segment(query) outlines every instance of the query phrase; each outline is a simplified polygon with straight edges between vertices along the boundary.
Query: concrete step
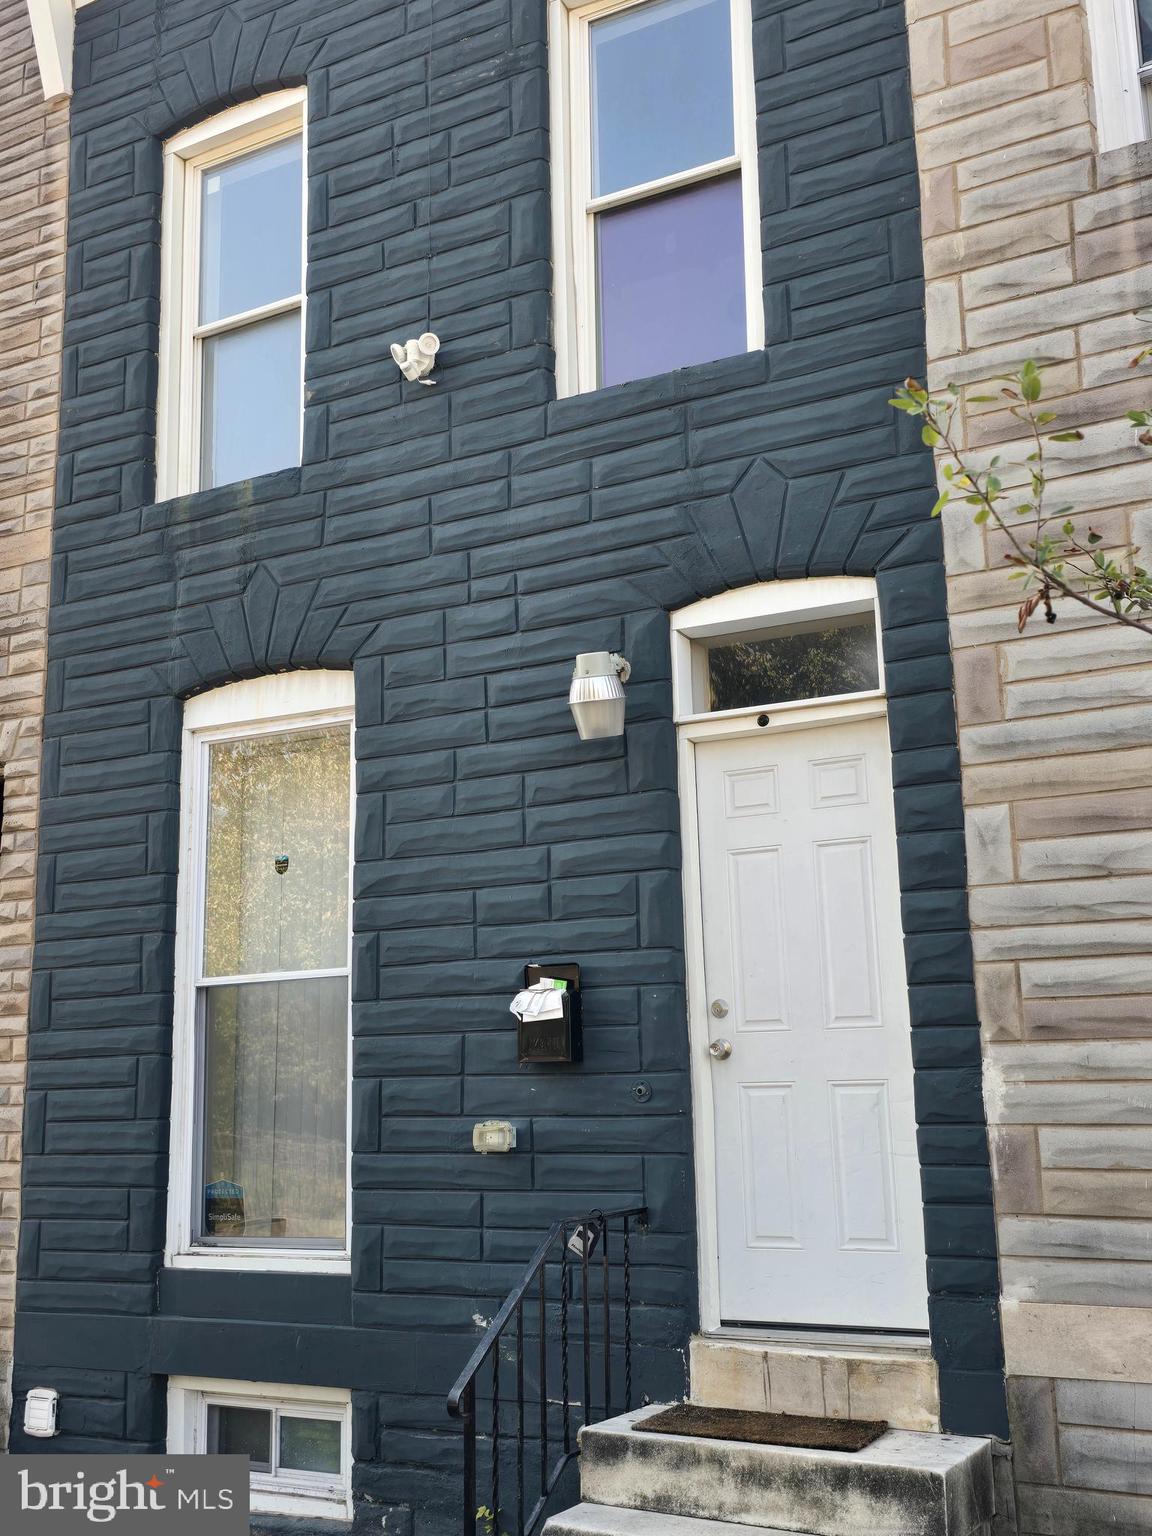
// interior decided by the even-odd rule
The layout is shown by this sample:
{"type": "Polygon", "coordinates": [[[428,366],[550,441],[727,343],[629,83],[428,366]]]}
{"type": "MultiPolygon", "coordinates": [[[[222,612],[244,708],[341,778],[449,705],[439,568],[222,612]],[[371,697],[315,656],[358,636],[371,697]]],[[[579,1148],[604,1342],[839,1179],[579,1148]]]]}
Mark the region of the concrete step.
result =
{"type": "Polygon", "coordinates": [[[928,1432],[939,1431],[938,1371],[928,1347],[892,1347],[849,1340],[771,1339],[732,1334],[694,1337],[691,1342],[691,1399],[701,1405],[855,1419],[884,1419],[894,1428],[928,1432]]]}
{"type": "Polygon", "coordinates": [[[793,1536],[793,1534],[766,1527],[753,1528],[748,1525],[690,1517],[654,1513],[628,1508],[583,1503],[549,1519],[544,1526],[542,1536],[747,1536],[750,1530],[758,1530],[761,1536],[793,1536]]]}
{"type": "Polygon", "coordinates": [[[846,1453],[647,1433],[643,1421],[658,1409],[650,1407],[581,1430],[581,1492],[586,1503],[622,1507],[663,1515],[828,1536],[984,1536],[994,1510],[991,1448],[986,1440],[891,1429],[859,1453],[846,1453]]]}

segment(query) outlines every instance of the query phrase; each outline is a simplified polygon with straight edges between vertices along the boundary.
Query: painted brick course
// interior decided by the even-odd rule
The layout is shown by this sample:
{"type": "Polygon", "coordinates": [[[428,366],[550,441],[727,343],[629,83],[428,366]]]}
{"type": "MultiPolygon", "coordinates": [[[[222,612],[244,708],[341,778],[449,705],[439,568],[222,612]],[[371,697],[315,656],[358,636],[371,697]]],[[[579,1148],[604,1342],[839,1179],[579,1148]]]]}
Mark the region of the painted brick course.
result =
{"type": "Polygon", "coordinates": [[[22,1101],[31,959],[41,722],[48,604],[49,545],[60,375],[59,357],[63,302],[67,108],[44,104],[25,6],[17,0],[0,2],[0,495],[0,765],[3,821],[0,830],[0,1447],[6,1434],[15,1290],[22,1101]]]}
{"type": "Polygon", "coordinates": [[[220,7],[205,0],[98,0],[78,14],[65,377],[48,691],[17,1388],[54,1381],[69,1397],[62,1448],[149,1447],[163,1439],[162,1377],[170,1371],[280,1378],[354,1388],[360,1498],[416,1506],[419,1533],[450,1529],[459,1446],[444,1415],[443,1394],[549,1219],[586,1207],[647,1202],[653,1230],[636,1246],[640,1389],[679,1395],[696,1301],[691,1156],[667,610],[723,589],[777,576],[876,572],[884,620],[929,1237],[931,1308],[945,1426],[962,1431],[1004,1428],[994,1255],[939,528],[924,519],[932,461],[885,404],[892,382],[923,366],[920,249],[903,12],[896,4],[761,1],[754,7],[768,350],[573,399],[554,399],[544,0],[220,7]],[[268,670],[351,666],[357,693],[354,1279],[162,1272],[181,700],[188,693],[268,670]],[[307,405],[303,467],[161,505],[151,503],[162,137],[232,101],[307,79],[310,179],[307,405]],[[585,968],[586,1062],[575,1072],[517,1071],[506,1005],[525,959],[578,959],[585,968]],[[565,699],[574,653],[621,649],[632,661],[626,740],[580,744],[565,699]],[[429,324],[443,338],[434,392],[398,382],[387,345],[429,324]],[[467,1147],[471,1121],[494,1113],[518,1123],[517,1154],[480,1160],[467,1147]]]}
{"type": "MultiPolygon", "coordinates": [[[[1145,847],[1152,816],[1147,738],[1148,639],[1071,610],[1019,637],[1001,564],[1003,541],[972,528],[959,511],[945,529],[965,793],[976,981],[984,1032],[1018,1509],[1023,1536],[1057,1536],[1146,1527],[1152,1515],[1141,1404],[1149,1382],[1146,1157],[1152,927],[1145,847]]],[[[1030,356],[1049,361],[1047,390],[1061,426],[1088,424],[1084,443],[1053,447],[1057,497],[1115,545],[1148,544],[1149,462],[1121,413],[1147,401],[1152,383],[1127,365],[1150,331],[1134,312],[1152,301],[1152,248],[1144,222],[1152,186],[1152,145],[1097,154],[1084,8],[1077,0],[1046,0],[1020,7],[910,0],[911,56],[924,199],[930,377],[989,392],[985,381],[1030,356]]],[[[967,441],[979,456],[1020,457],[1017,428],[1003,410],[971,403],[964,418],[967,441]]]]}

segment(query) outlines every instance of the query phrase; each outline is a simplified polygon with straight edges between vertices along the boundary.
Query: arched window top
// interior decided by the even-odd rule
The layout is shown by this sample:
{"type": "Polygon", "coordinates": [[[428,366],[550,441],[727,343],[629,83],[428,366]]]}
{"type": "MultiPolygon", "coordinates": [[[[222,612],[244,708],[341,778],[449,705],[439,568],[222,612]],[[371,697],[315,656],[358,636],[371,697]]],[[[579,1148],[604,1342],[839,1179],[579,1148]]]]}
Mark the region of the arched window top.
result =
{"type": "Polygon", "coordinates": [[[238,726],[353,709],[354,703],[354,680],[351,671],[314,669],[269,675],[227,684],[189,698],[185,704],[184,721],[186,730],[197,731],[218,727],[238,726]]]}

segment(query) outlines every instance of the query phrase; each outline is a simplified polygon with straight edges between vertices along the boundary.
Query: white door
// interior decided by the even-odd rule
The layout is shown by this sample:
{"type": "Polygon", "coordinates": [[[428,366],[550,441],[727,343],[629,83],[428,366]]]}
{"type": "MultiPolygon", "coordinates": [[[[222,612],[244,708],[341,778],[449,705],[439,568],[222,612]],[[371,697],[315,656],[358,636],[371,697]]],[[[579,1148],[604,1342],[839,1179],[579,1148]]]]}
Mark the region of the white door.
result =
{"type": "Polygon", "coordinates": [[[925,1257],[912,1087],[911,1048],[901,928],[887,723],[875,718],[696,744],[707,1024],[715,1143],[715,1190],[721,1322],[920,1330],[927,1325],[925,1257]]]}

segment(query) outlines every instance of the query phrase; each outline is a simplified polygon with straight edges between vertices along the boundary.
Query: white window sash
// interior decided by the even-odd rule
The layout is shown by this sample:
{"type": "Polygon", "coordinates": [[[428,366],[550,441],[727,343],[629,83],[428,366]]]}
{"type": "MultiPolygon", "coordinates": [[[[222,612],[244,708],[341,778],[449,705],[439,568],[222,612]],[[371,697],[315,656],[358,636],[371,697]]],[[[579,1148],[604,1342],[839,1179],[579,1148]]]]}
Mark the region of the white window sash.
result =
{"type": "Polygon", "coordinates": [[[181,822],[173,1028],[173,1068],[167,1232],[165,1261],[170,1267],[275,1272],[349,1273],[351,1256],[351,1007],[349,987],[346,1116],[345,1239],[341,1246],[320,1239],[300,1240],[295,1244],[277,1239],[252,1239],[249,1244],[196,1239],[195,1202],[201,1194],[201,1072],[199,1014],[202,997],[210,987],[350,975],[355,792],[354,684],[351,673],[319,670],[260,678],[228,685],[191,699],[186,703],[182,743],[181,822]],[[334,725],[347,725],[350,731],[349,822],[349,924],[347,962],[342,966],[323,970],[205,978],[202,974],[203,928],[207,842],[208,748],[216,742],[334,725]]]}
{"type": "Polygon", "coordinates": [[[253,1471],[250,1476],[251,1506],[253,1513],[296,1515],[348,1519],[352,1514],[351,1485],[351,1399],[348,1391],[321,1387],[258,1383],[175,1376],[168,1379],[168,1451],[177,1454],[208,1454],[208,1411],[211,1406],[263,1409],[271,1414],[271,1448],[274,1469],[279,1455],[279,1428],[281,1417],[302,1417],[337,1421],[341,1426],[341,1469],[339,1474],[313,1474],[293,1470],[253,1471]]]}
{"type": "Polygon", "coordinates": [[[1093,73],[1098,149],[1105,152],[1145,140],[1149,135],[1149,113],[1145,97],[1145,83],[1152,70],[1142,65],[1136,5],[1134,0],[1086,0],[1093,73]]]}
{"type": "MultiPolygon", "coordinates": [[[[202,439],[202,343],[209,337],[288,313],[299,312],[301,403],[303,399],[305,344],[307,212],[307,129],[306,90],[301,87],[274,93],[226,111],[173,137],[165,144],[162,212],[160,333],[156,455],[156,500],[161,501],[200,490],[202,439]],[[300,292],[264,306],[205,325],[199,324],[201,187],[204,171],[297,134],[302,137],[301,233],[302,237],[300,292]]],[[[301,407],[298,462],[303,447],[303,411],[301,407]]]]}
{"type": "Polygon", "coordinates": [[[755,98],[750,0],[731,0],[734,153],[724,159],[597,198],[592,196],[589,32],[593,21],[646,2],[642,0],[593,0],[585,5],[550,0],[551,118],[553,211],[554,323],[558,395],[562,397],[599,388],[595,219],[600,212],[724,175],[741,174],[747,349],[754,352],[764,346],[764,328],[755,98]]]}

